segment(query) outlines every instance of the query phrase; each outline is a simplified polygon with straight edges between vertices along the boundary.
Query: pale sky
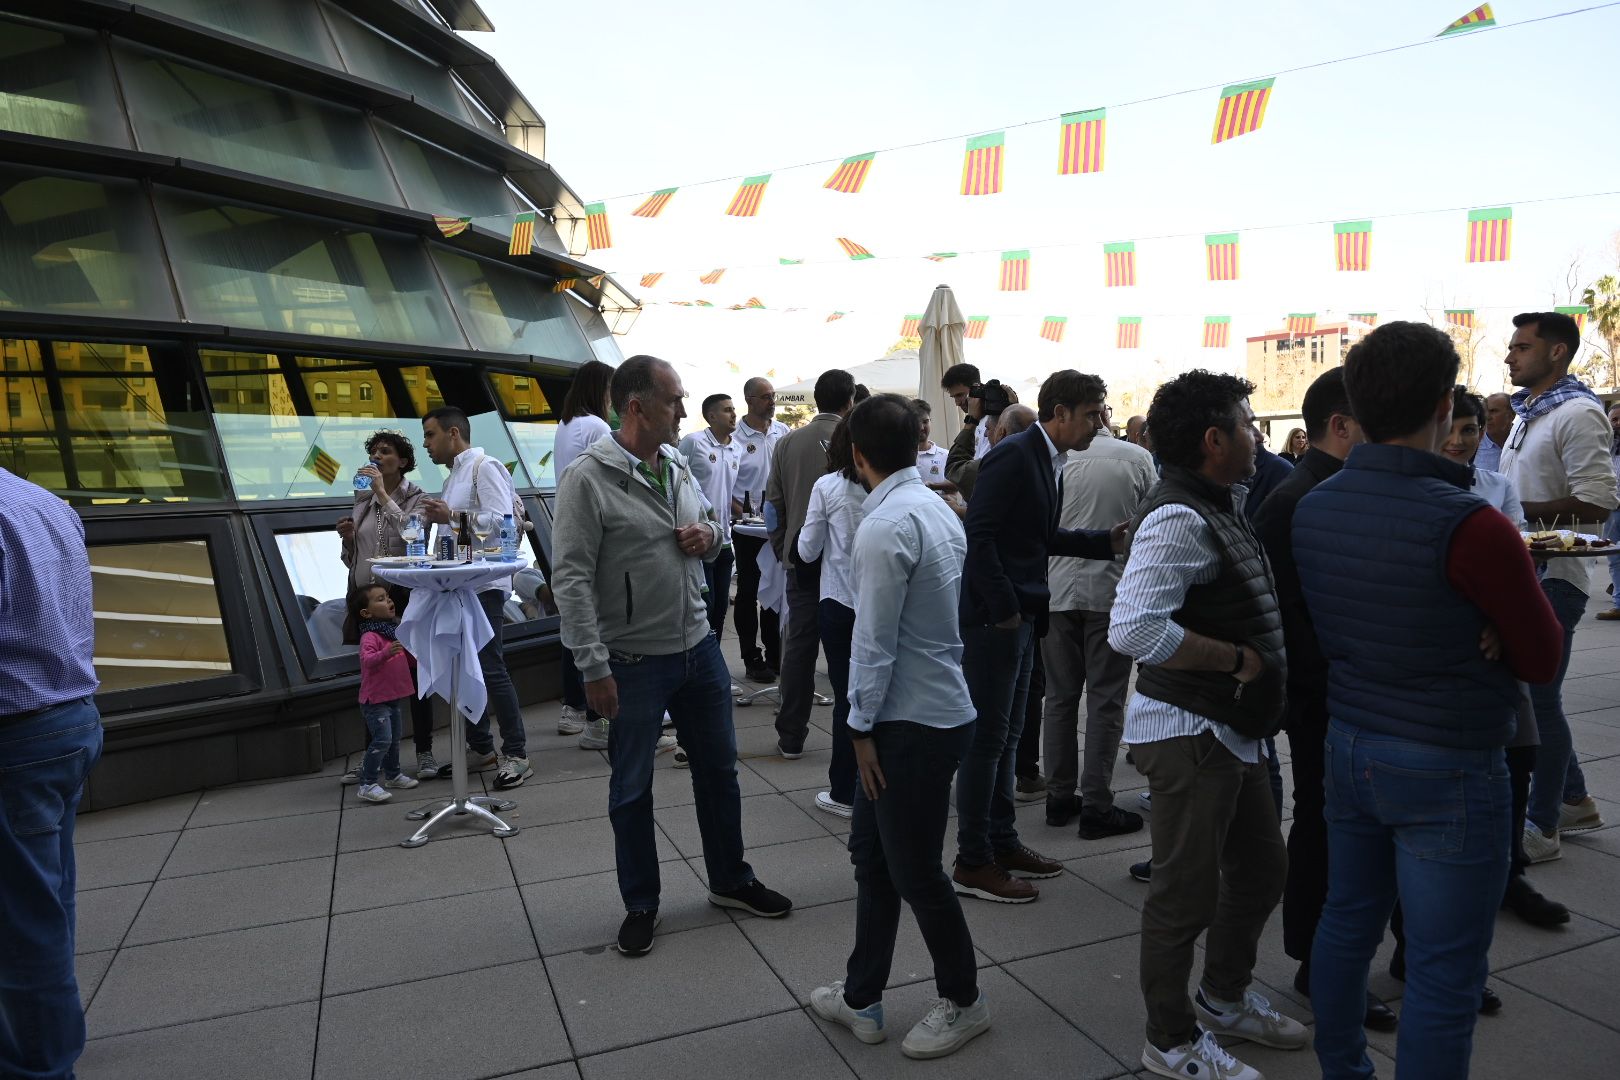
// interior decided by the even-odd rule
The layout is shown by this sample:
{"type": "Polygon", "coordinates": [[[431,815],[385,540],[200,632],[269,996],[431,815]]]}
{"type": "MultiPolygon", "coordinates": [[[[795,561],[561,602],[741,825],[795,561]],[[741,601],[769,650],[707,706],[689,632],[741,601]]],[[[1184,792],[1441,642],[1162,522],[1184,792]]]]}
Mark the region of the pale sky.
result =
{"type": "MultiPolygon", "coordinates": [[[[967,3],[669,4],[627,0],[579,20],[564,10],[521,0],[480,0],[498,32],[467,37],[495,56],[546,119],[549,160],[585,201],[607,199],[615,246],[589,255],[648,305],[621,347],[675,361],[694,400],[775,368],[778,384],[879,358],[896,339],[903,314],[921,311],[935,283],[951,284],[964,314],[991,315],[986,339],[966,343],[970,361],[1016,385],[1063,366],[1098,372],[1117,389],[1195,366],[1241,371],[1244,337],[1277,330],[1285,313],[1315,311],[1322,320],[1370,309],[1386,319],[1475,307],[1489,342],[1505,342],[1513,312],[1560,303],[1568,261],[1582,257],[1584,283],[1613,268],[1620,195],[1545,203],[1532,200],[1620,190],[1620,149],[1602,118],[1611,90],[1606,44],[1620,40],[1620,5],[1513,29],[1510,24],[1587,6],[1582,0],[1511,0],[1494,6],[1499,29],[1292,74],[1283,70],[1429,39],[1469,8],[1469,0],[1386,0],[1348,7],[1285,2],[1021,5],[1003,10],[967,3]],[[1107,167],[1101,175],[1058,175],[1058,114],[1108,105],[1107,167]],[[1209,141],[1221,85],[1277,76],[1263,128],[1217,146],[1209,141]],[[1007,129],[1004,192],[975,198],[958,195],[965,135],[1007,129]],[[1466,208],[1514,206],[1512,261],[1465,264],[1466,208]],[[1372,218],[1372,271],[1336,273],[1330,221],[1372,218]],[[1204,281],[1203,234],[1242,233],[1242,280],[1204,281]],[[1104,289],[1102,243],[1137,240],[1138,286],[1104,289]],[[880,150],[861,195],[823,190],[838,158],[880,150]],[[773,172],[757,218],[723,216],[741,176],[773,172]],[[1000,250],[1031,248],[1031,290],[997,291],[1000,250]],[[1229,349],[1200,348],[1203,315],[1233,316],[1229,349]],[[659,219],[631,218],[643,191],[681,187],[659,219]],[[1143,316],[1142,349],[1114,349],[1115,319],[1143,316]],[[1037,337],[1043,315],[1068,315],[1067,338],[1056,346],[1037,337]],[[845,235],[880,258],[850,263],[835,242],[845,235]],[[772,311],[725,311],[757,295],[772,311]],[[699,274],[729,267],[718,286],[699,285],[699,274]],[[1216,87],[1138,105],[1124,103],[1199,87],[1216,87]],[[943,264],[920,258],[933,250],[965,253],[943,264]],[[668,306],[674,300],[712,300],[713,310],[668,306]],[[641,274],[664,271],[658,288],[640,289],[641,274]],[[777,267],[778,257],[806,259],[805,266],[777,267]]],[[[1480,385],[1495,389],[1500,365],[1481,362],[1480,385]]]]}

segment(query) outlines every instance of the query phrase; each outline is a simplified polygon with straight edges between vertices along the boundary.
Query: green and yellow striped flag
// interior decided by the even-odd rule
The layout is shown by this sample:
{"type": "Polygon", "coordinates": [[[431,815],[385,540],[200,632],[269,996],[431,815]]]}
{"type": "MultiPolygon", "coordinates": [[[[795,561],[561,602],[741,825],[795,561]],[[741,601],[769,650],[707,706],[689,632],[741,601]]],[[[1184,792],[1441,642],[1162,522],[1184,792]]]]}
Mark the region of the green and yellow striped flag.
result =
{"type": "Polygon", "coordinates": [[[988,134],[967,139],[960,193],[964,195],[987,195],[1001,192],[1004,151],[1004,131],[988,134]]]}
{"type": "Polygon", "coordinates": [[[586,205],[588,236],[588,246],[592,249],[606,249],[612,247],[612,238],[604,203],[597,202],[586,205]]]}
{"type": "Polygon", "coordinates": [[[761,205],[765,189],[771,178],[771,173],[745,178],[725,212],[726,216],[749,217],[757,216],[761,205]]]}
{"type": "Polygon", "coordinates": [[[452,238],[464,232],[470,227],[471,217],[434,214],[434,220],[437,228],[445,238],[452,238]]]}
{"type": "Polygon", "coordinates": [[[1135,242],[1117,242],[1104,244],[1105,264],[1105,287],[1135,286],[1136,282],[1135,242]]]}
{"type": "Polygon", "coordinates": [[[1030,282],[1030,250],[1002,251],[1000,261],[999,291],[1028,291],[1030,282]]]}
{"type": "Polygon", "coordinates": [[[846,193],[860,193],[875,158],[875,152],[853,156],[845,159],[826,182],[824,188],[846,193]]]}
{"type": "Polygon", "coordinates": [[[969,316],[966,321],[964,337],[968,339],[982,339],[986,333],[989,316],[969,316]]]}
{"type": "Polygon", "coordinates": [[[1204,316],[1202,348],[1228,348],[1231,316],[1227,315],[1204,316]]]}
{"type": "Polygon", "coordinates": [[[1511,257],[1512,221],[1512,207],[1499,207],[1495,208],[1470,211],[1467,217],[1469,229],[1466,261],[1470,263],[1508,261],[1511,257]]]}
{"type": "Polygon", "coordinates": [[[534,231],[537,214],[533,210],[516,214],[511,231],[509,243],[509,255],[526,255],[532,253],[534,238],[534,231]]]}
{"type": "Polygon", "coordinates": [[[1061,118],[1060,153],[1060,175],[1085,174],[1103,171],[1106,128],[1106,109],[1084,111],[1064,114],[1061,118]]]}
{"type": "Polygon", "coordinates": [[[1116,348],[1123,349],[1136,349],[1140,347],[1142,318],[1138,316],[1120,316],[1117,321],[1116,348]]]}
{"type": "Polygon", "coordinates": [[[1057,343],[1061,343],[1066,329],[1067,317],[1063,316],[1046,316],[1043,320],[1040,332],[1040,338],[1057,343]]]}
{"type": "Polygon", "coordinates": [[[1558,313],[1568,315],[1573,318],[1577,325],[1578,331],[1584,333],[1586,322],[1591,310],[1587,305],[1576,305],[1574,306],[1555,306],[1554,311],[1558,313]]]}
{"type": "Polygon", "coordinates": [[[1469,32],[1496,25],[1490,4],[1483,4],[1449,24],[1437,37],[1469,32]]]}
{"type": "Polygon", "coordinates": [[[838,237],[837,242],[852,261],[868,260],[874,257],[870,251],[859,244],[845,237],[838,237]]]}
{"type": "Polygon", "coordinates": [[[1226,87],[1222,92],[1212,137],[1212,143],[1218,143],[1255,131],[1262,125],[1274,81],[1267,79],[1226,87]]]}
{"type": "Polygon", "coordinates": [[[1335,222],[1334,229],[1336,256],[1337,271],[1366,271],[1370,269],[1370,256],[1371,220],[1335,222]]]}
{"type": "Polygon", "coordinates": [[[312,445],[308,454],[302,463],[302,467],[315,475],[328,486],[334,483],[341,468],[340,463],[316,443],[312,445]]]}
{"type": "Polygon", "coordinates": [[[632,212],[632,216],[648,218],[657,218],[661,213],[679,188],[660,189],[646,199],[632,212]]]}

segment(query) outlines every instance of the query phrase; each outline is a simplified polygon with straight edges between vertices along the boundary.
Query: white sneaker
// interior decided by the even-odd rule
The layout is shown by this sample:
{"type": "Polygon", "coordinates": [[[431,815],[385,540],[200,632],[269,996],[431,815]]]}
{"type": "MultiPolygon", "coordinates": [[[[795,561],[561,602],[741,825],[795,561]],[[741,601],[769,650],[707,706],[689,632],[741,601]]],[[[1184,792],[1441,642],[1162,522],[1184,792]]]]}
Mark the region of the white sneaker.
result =
{"type": "Polygon", "coordinates": [[[1152,795],[1151,791],[1144,791],[1138,793],[1138,800],[1140,808],[1144,811],[1151,812],[1152,806],[1152,795]]]}
{"type": "Polygon", "coordinates": [[[385,781],[385,787],[392,789],[408,789],[419,786],[419,780],[402,772],[385,781]]]}
{"type": "Polygon", "coordinates": [[[352,786],[360,783],[360,771],[358,767],[347,770],[340,778],[340,784],[343,786],[352,786]]]}
{"type": "Polygon", "coordinates": [[[1150,1043],[1145,1046],[1140,1060],[1150,1073],[1179,1080],[1263,1080],[1262,1074],[1257,1070],[1239,1061],[1222,1048],[1211,1033],[1205,1031],[1195,1040],[1162,1052],[1150,1043]]]}
{"type": "Polygon", "coordinates": [[[557,734],[566,736],[580,734],[584,730],[586,723],[585,711],[566,705],[562,707],[557,726],[557,734]]]}
{"type": "Polygon", "coordinates": [[[468,748],[466,754],[467,772],[472,773],[486,770],[497,766],[499,762],[499,757],[496,751],[492,750],[486,754],[482,754],[468,748]]]}
{"type": "Polygon", "coordinates": [[[1561,858],[1561,847],[1560,836],[1556,831],[1550,837],[1543,833],[1537,826],[1527,823],[1523,833],[1522,841],[1526,857],[1531,864],[1552,861],[1561,858]]]}
{"type": "Polygon", "coordinates": [[[886,1039],[882,1003],[878,1002],[859,1010],[855,1010],[847,1004],[843,994],[843,980],[838,980],[827,986],[817,988],[812,992],[811,1005],[816,1014],[828,1021],[847,1027],[863,1043],[872,1044],[881,1043],[886,1039]]]}
{"type": "Polygon", "coordinates": [[[391,799],[391,794],[380,785],[381,784],[363,784],[358,788],[357,797],[361,800],[370,803],[384,803],[391,799]]]}
{"type": "Polygon", "coordinates": [[[988,1030],[990,1019],[986,997],[982,991],[973,1005],[965,1009],[946,998],[939,999],[925,1016],[911,1030],[902,1043],[902,1051],[905,1056],[916,1059],[938,1058],[953,1053],[973,1038],[988,1030]]]}
{"type": "Polygon", "coordinates": [[[842,803],[835,800],[831,795],[830,790],[817,793],[815,800],[816,808],[826,813],[844,818],[850,818],[852,814],[852,805],[842,803]]]}
{"type": "Polygon", "coordinates": [[[525,757],[503,757],[494,781],[494,789],[505,790],[519,786],[529,777],[533,775],[529,760],[525,757]]]}
{"type": "Polygon", "coordinates": [[[606,750],[608,746],[609,721],[604,717],[586,724],[579,738],[578,747],[582,750],[606,750]]]}
{"type": "Polygon", "coordinates": [[[673,751],[677,749],[677,740],[675,736],[666,734],[661,734],[656,745],[655,756],[673,751]]]}
{"type": "Polygon", "coordinates": [[[1573,804],[1565,802],[1561,803],[1557,829],[1559,833],[1576,833],[1594,830],[1604,827],[1604,822],[1595,800],[1590,796],[1586,796],[1580,802],[1573,804]]]}
{"type": "Polygon", "coordinates": [[[1243,1000],[1218,1012],[1201,987],[1194,996],[1195,1010],[1204,1029],[1215,1035],[1228,1035],[1275,1048],[1289,1050],[1302,1048],[1308,1040],[1308,1033],[1302,1024],[1272,1008],[1268,999],[1252,989],[1244,993],[1243,1000]]]}

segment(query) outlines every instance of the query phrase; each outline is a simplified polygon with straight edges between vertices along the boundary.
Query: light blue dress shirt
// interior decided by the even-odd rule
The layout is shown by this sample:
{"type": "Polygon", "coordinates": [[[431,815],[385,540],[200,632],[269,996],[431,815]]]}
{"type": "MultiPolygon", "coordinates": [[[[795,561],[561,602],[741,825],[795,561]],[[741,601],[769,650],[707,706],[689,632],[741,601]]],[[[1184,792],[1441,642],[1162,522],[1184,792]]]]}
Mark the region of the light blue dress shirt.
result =
{"type": "Polygon", "coordinates": [[[914,466],[891,474],[868,495],[852,552],[856,614],[851,651],[849,690],[849,727],[869,732],[877,722],[907,721],[937,728],[954,728],[976,719],[961,668],[962,646],[958,625],[958,603],[967,544],[960,520],[939,495],[927,488],[914,466]]]}

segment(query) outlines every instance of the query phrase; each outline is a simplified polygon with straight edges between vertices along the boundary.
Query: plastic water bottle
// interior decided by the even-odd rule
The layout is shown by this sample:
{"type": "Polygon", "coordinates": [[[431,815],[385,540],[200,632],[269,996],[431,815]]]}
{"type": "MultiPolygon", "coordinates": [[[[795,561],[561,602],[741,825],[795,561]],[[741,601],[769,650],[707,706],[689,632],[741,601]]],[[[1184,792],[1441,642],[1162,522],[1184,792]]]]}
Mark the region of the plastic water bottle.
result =
{"type": "Polygon", "coordinates": [[[402,533],[407,541],[406,556],[416,559],[426,559],[425,529],[419,515],[413,514],[408,517],[406,527],[402,533]]]}
{"type": "MultiPolygon", "coordinates": [[[[353,486],[355,491],[369,491],[372,486],[372,478],[358,471],[353,478],[353,486]]],[[[375,468],[379,463],[374,459],[368,463],[375,468]]]]}
{"type": "Polygon", "coordinates": [[[514,516],[510,513],[503,516],[500,531],[500,548],[501,556],[505,561],[515,562],[519,560],[518,547],[518,540],[514,516]]]}

